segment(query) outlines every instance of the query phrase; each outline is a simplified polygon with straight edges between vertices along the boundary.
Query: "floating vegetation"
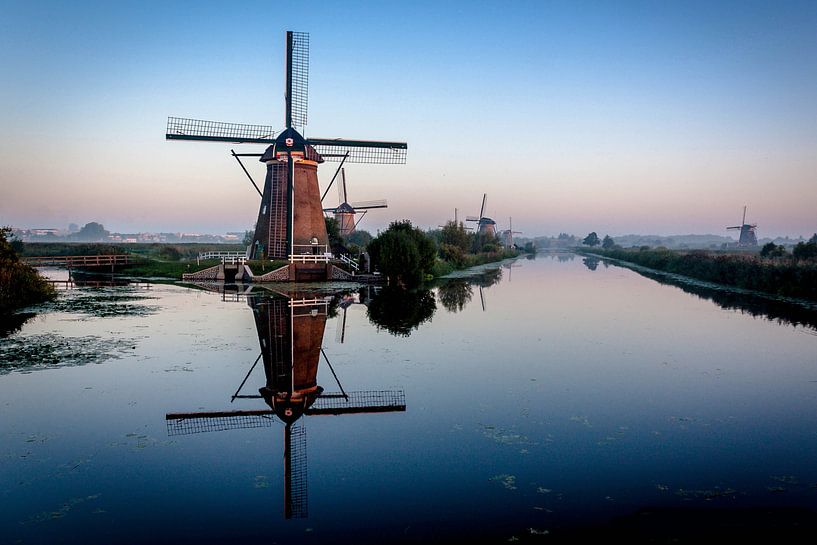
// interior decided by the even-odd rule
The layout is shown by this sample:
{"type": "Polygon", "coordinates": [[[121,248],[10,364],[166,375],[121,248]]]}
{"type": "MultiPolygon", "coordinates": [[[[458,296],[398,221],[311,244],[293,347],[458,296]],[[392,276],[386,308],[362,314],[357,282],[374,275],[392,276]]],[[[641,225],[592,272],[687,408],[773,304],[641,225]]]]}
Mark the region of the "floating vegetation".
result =
{"type": "Polygon", "coordinates": [[[95,335],[70,337],[47,333],[38,335],[18,336],[7,339],[0,343],[0,374],[22,370],[29,371],[47,368],[77,366],[102,363],[114,359],[119,359],[121,355],[130,353],[135,347],[134,339],[103,338],[95,335]]]}
{"type": "Polygon", "coordinates": [[[586,416],[572,416],[571,418],[570,416],[570,421],[582,424],[588,427],[592,427],[592,425],[589,420],[586,416]]]}
{"type": "Polygon", "coordinates": [[[542,487],[538,487],[537,489],[537,493],[542,494],[548,494],[552,492],[552,489],[550,489],[542,487]]]}
{"type": "MultiPolygon", "coordinates": [[[[92,501],[98,499],[102,494],[94,494],[83,497],[70,498],[61,506],[57,510],[51,511],[47,511],[39,513],[26,520],[21,522],[21,524],[41,523],[46,521],[59,519],[64,517],[76,506],[88,501],[92,501]]],[[[98,509],[93,512],[105,512],[98,509]]]]}
{"type": "Polygon", "coordinates": [[[714,487],[716,488],[704,490],[693,490],[679,489],[674,493],[684,499],[701,499],[708,501],[719,498],[730,498],[734,499],[736,495],[736,490],[729,488],[723,489],[719,487],[714,487]]]}
{"type": "Polygon", "coordinates": [[[799,480],[796,476],[792,475],[771,475],[770,479],[781,483],[794,486],[799,484],[799,480]]]}
{"type": "Polygon", "coordinates": [[[260,489],[269,488],[270,484],[268,477],[264,475],[258,475],[255,477],[254,488],[260,489]]]}
{"type": "Polygon", "coordinates": [[[56,300],[39,306],[38,310],[43,311],[73,313],[81,315],[85,318],[95,317],[102,318],[125,316],[145,316],[154,314],[159,310],[158,306],[142,304],[142,301],[156,298],[154,296],[136,291],[132,288],[126,287],[104,288],[76,290],[61,293],[56,300]]]}
{"type": "Polygon", "coordinates": [[[516,490],[516,476],[508,474],[501,474],[490,478],[490,481],[500,483],[505,489],[510,490],[516,490]]]}
{"type": "Polygon", "coordinates": [[[490,425],[483,425],[483,435],[488,438],[492,439],[496,443],[508,445],[528,445],[532,444],[527,436],[515,433],[490,425]]]}

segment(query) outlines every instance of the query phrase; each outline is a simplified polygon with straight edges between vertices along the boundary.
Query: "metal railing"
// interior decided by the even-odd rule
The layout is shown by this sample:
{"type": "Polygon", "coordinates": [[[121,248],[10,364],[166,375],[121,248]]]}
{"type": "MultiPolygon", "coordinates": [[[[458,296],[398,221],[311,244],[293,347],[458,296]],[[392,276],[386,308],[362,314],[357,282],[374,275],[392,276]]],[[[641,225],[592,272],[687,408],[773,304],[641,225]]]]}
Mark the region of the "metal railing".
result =
{"type": "Polygon", "coordinates": [[[225,263],[244,263],[247,259],[247,252],[199,252],[199,254],[196,258],[196,264],[199,265],[202,259],[220,259],[223,264],[225,259],[230,259],[237,260],[243,258],[245,261],[228,261],[225,263]]]}
{"type": "Polygon", "coordinates": [[[329,246],[324,244],[295,244],[293,247],[293,253],[289,255],[289,262],[310,263],[327,262],[331,259],[331,254],[329,251],[329,246]]]}
{"type": "Polygon", "coordinates": [[[351,267],[355,271],[359,271],[359,266],[357,262],[351,258],[346,254],[339,254],[338,257],[341,261],[351,267]]]}

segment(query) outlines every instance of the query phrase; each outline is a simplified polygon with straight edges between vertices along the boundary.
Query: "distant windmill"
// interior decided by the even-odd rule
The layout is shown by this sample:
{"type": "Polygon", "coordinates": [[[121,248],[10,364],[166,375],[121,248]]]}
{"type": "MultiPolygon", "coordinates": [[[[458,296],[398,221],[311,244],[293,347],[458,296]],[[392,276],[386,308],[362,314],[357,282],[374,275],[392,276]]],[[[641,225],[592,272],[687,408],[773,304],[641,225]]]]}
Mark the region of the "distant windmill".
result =
{"type": "Polygon", "coordinates": [[[487,193],[483,195],[482,205],[479,216],[467,216],[465,221],[473,222],[477,222],[477,234],[482,238],[490,238],[496,236],[496,222],[492,219],[485,216],[487,196],[487,193]]]}
{"type": "Polygon", "coordinates": [[[514,247],[513,236],[515,234],[523,234],[522,232],[514,231],[512,224],[512,219],[513,218],[509,217],[509,229],[502,231],[502,233],[505,245],[509,247],[514,247]]]}
{"type": "MultiPolygon", "coordinates": [[[[387,208],[388,206],[386,199],[367,201],[362,201],[351,203],[348,202],[348,194],[344,168],[340,168],[341,178],[338,184],[339,204],[336,208],[324,208],[323,212],[333,212],[337,221],[341,237],[353,233],[357,225],[363,218],[369,209],[387,208]],[[359,220],[355,221],[356,213],[362,209],[363,211],[359,220]]],[[[327,187],[324,197],[330,188],[327,187]]]]}
{"type": "Polygon", "coordinates": [[[758,224],[748,224],[745,222],[747,207],[744,205],[742,222],[740,226],[735,226],[727,227],[727,230],[740,230],[738,245],[740,247],[752,247],[758,244],[755,230],[758,224]]]}
{"type": "Polygon", "coordinates": [[[306,430],[301,417],[306,416],[396,412],[404,412],[406,408],[403,390],[389,390],[346,392],[321,346],[328,314],[328,299],[317,294],[300,293],[296,295],[265,297],[250,295],[247,300],[255,318],[261,351],[231,399],[263,399],[269,409],[166,414],[168,435],[175,436],[243,428],[271,427],[276,418],[283,423],[284,477],[284,518],[304,518],[308,515],[307,482],[306,430]],[[321,355],[330,369],[340,391],[336,393],[328,393],[316,382],[321,355]],[[256,394],[241,394],[242,389],[258,363],[263,358],[265,383],[256,394]]]}
{"type": "Polygon", "coordinates": [[[402,142],[386,142],[305,137],[295,127],[303,131],[307,121],[309,55],[309,37],[307,33],[286,31],[285,129],[276,136],[271,126],[228,123],[169,117],[165,137],[170,140],[188,140],[218,142],[270,144],[265,153],[233,154],[261,196],[258,218],[249,257],[256,259],[286,259],[303,267],[304,254],[315,254],[309,260],[328,260],[329,243],[321,203],[316,166],[326,160],[354,163],[405,164],[407,145],[402,142]],[[266,166],[266,177],[262,192],[240,160],[242,156],[258,157],[266,166]]]}

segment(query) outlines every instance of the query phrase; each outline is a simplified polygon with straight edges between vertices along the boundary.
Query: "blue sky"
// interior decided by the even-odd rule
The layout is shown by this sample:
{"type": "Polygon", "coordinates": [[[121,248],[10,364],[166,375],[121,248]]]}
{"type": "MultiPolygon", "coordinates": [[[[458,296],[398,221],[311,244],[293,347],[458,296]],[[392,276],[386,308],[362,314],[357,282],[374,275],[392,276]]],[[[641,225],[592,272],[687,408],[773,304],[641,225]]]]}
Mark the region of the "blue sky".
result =
{"type": "MultiPolygon", "coordinates": [[[[360,226],[374,231],[395,219],[409,218],[424,227],[442,224],[458,207],[461,214],[476,214],[484,191],[488,193],[488,214],[528,234],[587,233],[718,233],[738,221],[745,203],[760,236],[812,234],[817,226],[817,2],[354,2],[308,3],[293,11],[273,2],[212,3],[204,2],[0,2],[0,184],[0,223],[43,228],[98,220],[114,230],[227,231],[249,228],[257,213],[257,196],[228,153],[230,145],[166,142],[163,137],[167,115],[283,126],[283,31],[307,31],[311,37],[309,135],[408,141],[410,158],[405,166],[352,165],[346,170],[352,200],[389,199],[390,209],[370,213],[360,226]]],[[[330,163],[319,170],[324,186],[335,169],[330,163]]]]}

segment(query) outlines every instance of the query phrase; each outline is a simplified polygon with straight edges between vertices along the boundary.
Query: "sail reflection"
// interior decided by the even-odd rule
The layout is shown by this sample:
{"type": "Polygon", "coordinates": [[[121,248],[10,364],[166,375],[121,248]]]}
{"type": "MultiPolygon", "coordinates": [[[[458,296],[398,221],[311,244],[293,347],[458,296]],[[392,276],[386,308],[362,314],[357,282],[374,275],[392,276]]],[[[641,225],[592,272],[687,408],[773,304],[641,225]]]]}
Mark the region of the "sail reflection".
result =
{"type": "Polygon", "coordinates": [[[306,428],[301,417],[312,416],[406,411],[405,396],[403,390],[346,391],[322,346],[327,319],[338,304],[353,305],[354,297],[302,292],[271,295],[245,294],[246,301],[253,313],[261,352],[231,397],[231,402],[237,399],[260,399],[267,407],[250,410],[178,413],[166,413],[168,434],[174,436],[241,428],[271,427],[277,418],[283,425],[284,471],[284,518],[302,518],[308,516],[307,485],[306,428]],[[321,359],[332,374],[338,391],[328,392],[317,382],[321,359]],[[244,393],[258,363],[263,363],[264,383],[255,393],[244,393]]]}

